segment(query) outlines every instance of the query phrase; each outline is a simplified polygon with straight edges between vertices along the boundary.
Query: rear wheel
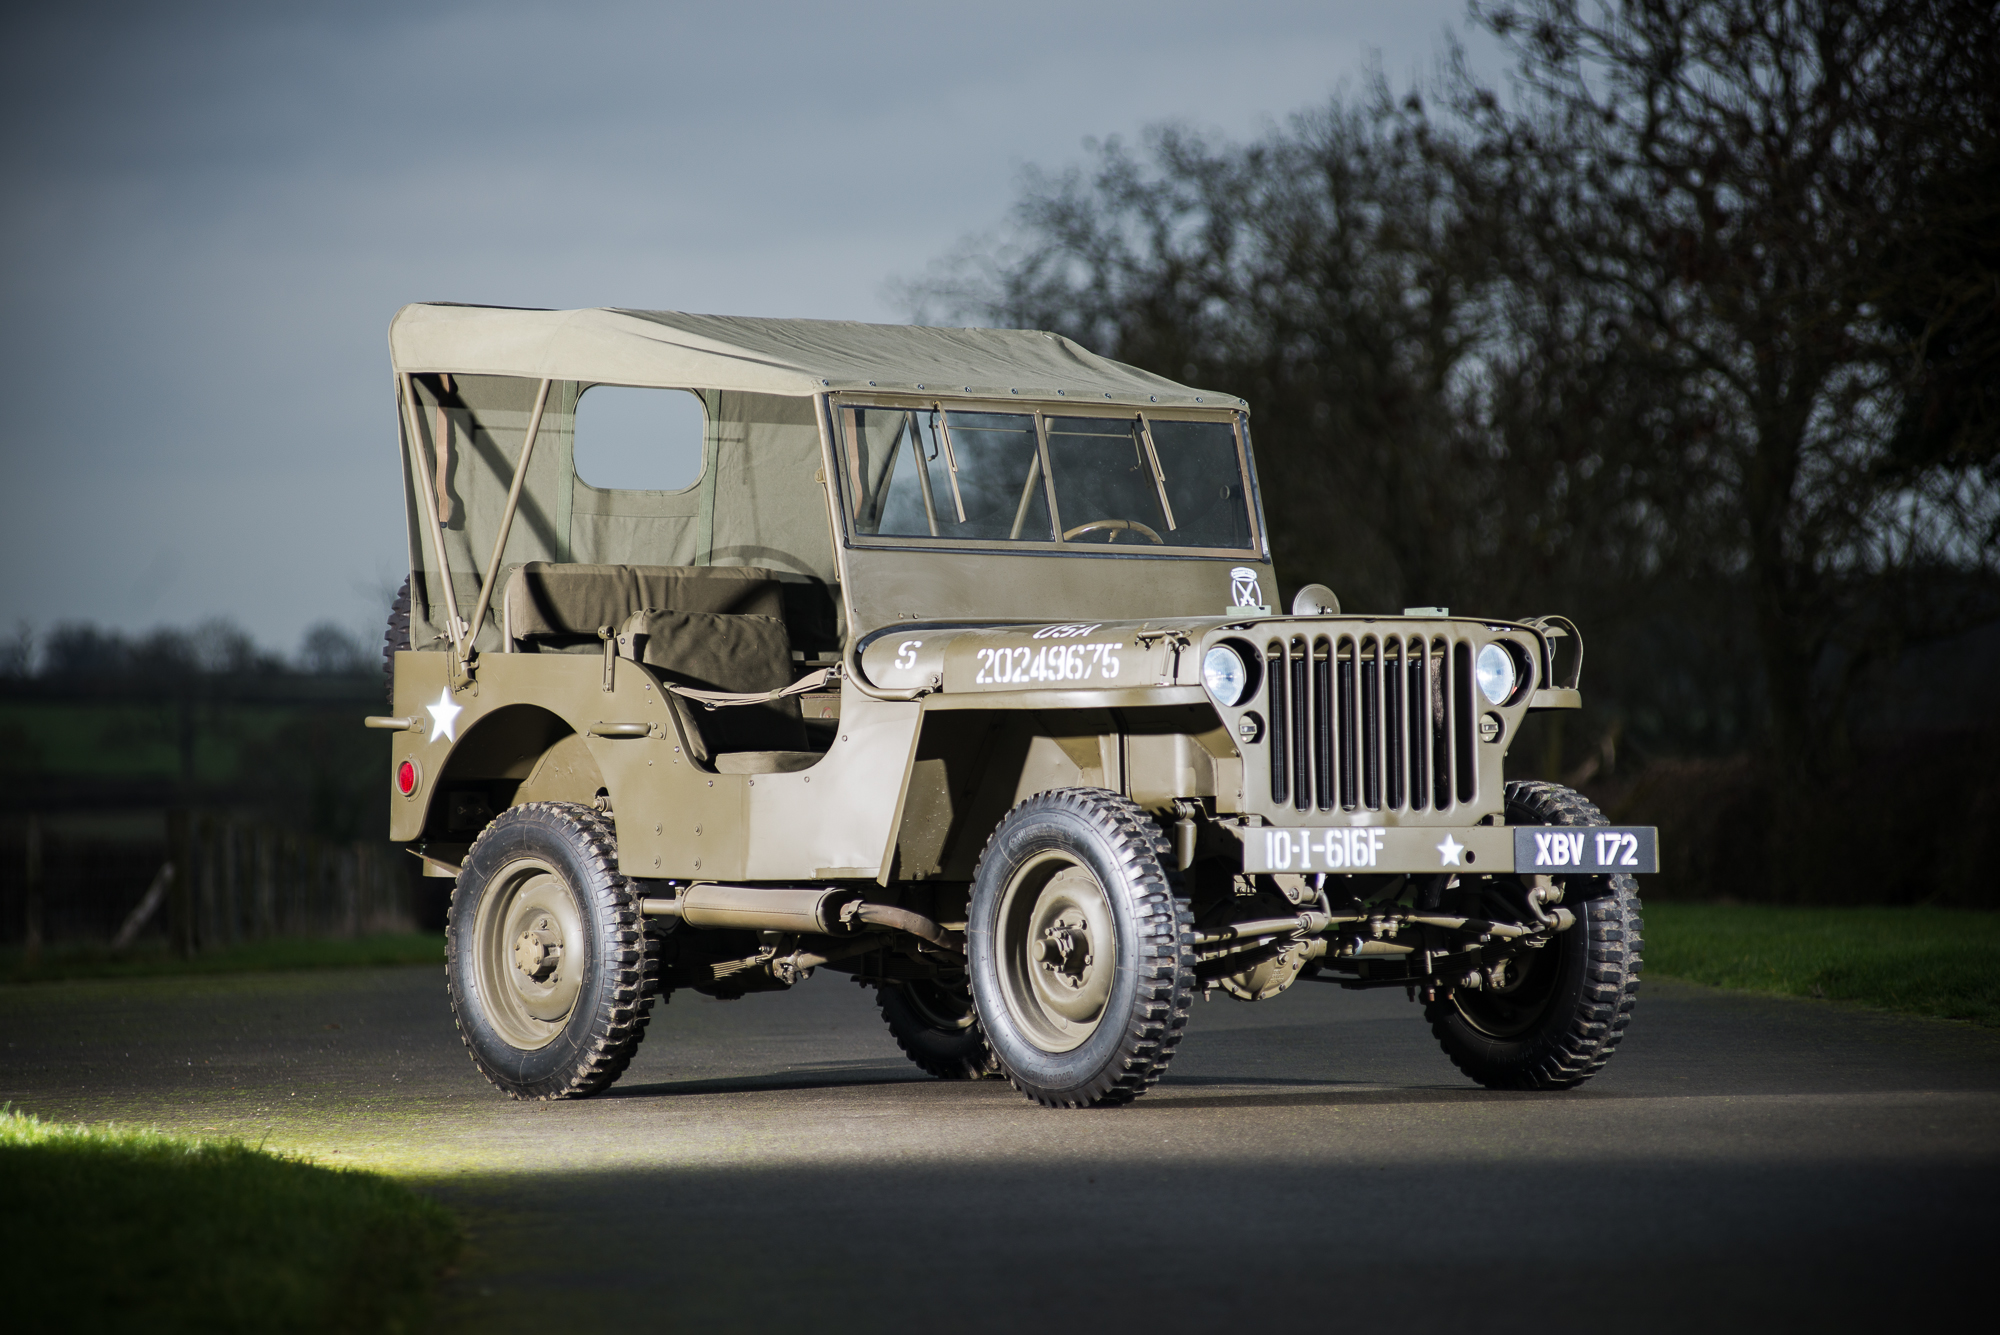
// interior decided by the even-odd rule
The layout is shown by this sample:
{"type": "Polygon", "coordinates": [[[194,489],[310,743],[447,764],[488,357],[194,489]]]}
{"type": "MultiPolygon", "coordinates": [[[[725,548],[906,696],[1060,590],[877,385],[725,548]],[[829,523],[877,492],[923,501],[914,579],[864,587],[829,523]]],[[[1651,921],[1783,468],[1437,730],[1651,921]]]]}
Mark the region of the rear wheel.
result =
{"type": "MultiPolygon", "coordinates": [[[[1640,976],[1643,925],[1636,882],[1629,876],[1567,878],[1563,903],[1578,918],[1575,926],[1557,934],[1546,946],[1517,955],[1499,988],[1459,989],[1425,1008],[1433,1033],[1457,1068],[1481,1084],[1495,1089],[1557,1089],[1577,1086],[1603,1067],[1619,1044],[1634,1007],[1640,976]]],[[[1589,826],[1607,824],[1595,805],[1570,789],[1552,783],[1513,781],[1505,788],[1508,824],[1589,826]]],[[[1509,879],[1495,883],[1491,911],[1522,913],[1526,890],[1509,879]]]]}
{"type": "Polygon", "coordinates": [[[1011,810],[989,839],[975,875],[968,922],[969,966],[979,1019],[1001,1068],[1018,1090],[1048,1107],[1079,1107],[1127,1102],[1159,1080],[1178,1046],[1195,986],[1190,914],[1163,866],[1169,847],[1150,817],[1128,799],[1101,789],[1066,789],[1035,795],[1011,810]]]}
{"type": "Polygon", "coordinates": [[[615,837],[604,818],[591,808],[565,803],[533,803],[508,809],[488,825],[470,849],[453,893],[447,932],[447,977],[460,1034],[480,1072],[513,1098],[539,1100],[581,1097],[603,1090],[622,1074],[643,1037],[653,1001],[656,963],[647,947],[636,896],[616,870],[615,837]]]}
{"type": "Polygon", "coordinates": [[[877,988],[879,1009],[899,1047],[919,1068],[942,1080],[974,1080],[998,1073],[998,1065],[979,1026],[969,988],[962,983],[955,986],[926,980],[881,983],[877,988]]]}
{"type": "Polygon", "coordinates": [[[385,632],[383,650],[383,670],[387,697],[392,708],[394,704],[394,679],[395,653],[410,649],[411,585],[410,577],[406,576],[392,603],[385,632]]]}

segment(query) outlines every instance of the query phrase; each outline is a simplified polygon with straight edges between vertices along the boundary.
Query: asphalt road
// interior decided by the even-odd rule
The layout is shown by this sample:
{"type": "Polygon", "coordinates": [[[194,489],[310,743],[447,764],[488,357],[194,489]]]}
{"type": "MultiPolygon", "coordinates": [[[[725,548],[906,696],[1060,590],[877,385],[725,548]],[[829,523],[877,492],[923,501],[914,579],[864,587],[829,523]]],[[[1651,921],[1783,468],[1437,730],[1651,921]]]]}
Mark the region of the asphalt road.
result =
{"type": "Polygon", "coordinates": [[[825,974],[790,993],[723,1004],[684,993],[659,1012],[638,1061],[609,1095],[564,1105],[515,1105],[484,1084],[457,1043],[436,968],[0,987],[0,1100],[45,1116],[228,1133],[417,1180],[471,1219],[474,1252],[446,1296],[450,1325],[477,1331],[849,1329],[1205,1331],[1334,1325],[1403,1330],[1900,1329],[1971,1305],[2000,1235],[2000,1034],[1835,1007],[1649,983],[1623,1050],[1582,1090],[1542,1095],[1485,1093],[1457,1077],[1404,997],[1303,984],[1271,1002],[1202,1002],[1168,1079],[1129,1109],[1043,1112],[1000,1083],[934,1083],[903,1061],[874,1013],[872,994],[825,974]]]}

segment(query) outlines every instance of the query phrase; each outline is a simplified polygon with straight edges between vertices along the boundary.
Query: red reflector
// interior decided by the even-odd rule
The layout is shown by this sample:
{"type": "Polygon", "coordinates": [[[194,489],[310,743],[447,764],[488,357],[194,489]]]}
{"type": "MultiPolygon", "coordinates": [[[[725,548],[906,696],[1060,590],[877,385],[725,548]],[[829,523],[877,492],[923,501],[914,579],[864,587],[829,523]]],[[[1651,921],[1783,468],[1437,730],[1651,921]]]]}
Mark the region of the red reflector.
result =
{"type": "Polygon", "coordinates": [[[413,794],[417,786],[417,771],[412,761],[404,760],[397,767],[395,778],[397,790],[402,795],[407,797],[413,794]]]}

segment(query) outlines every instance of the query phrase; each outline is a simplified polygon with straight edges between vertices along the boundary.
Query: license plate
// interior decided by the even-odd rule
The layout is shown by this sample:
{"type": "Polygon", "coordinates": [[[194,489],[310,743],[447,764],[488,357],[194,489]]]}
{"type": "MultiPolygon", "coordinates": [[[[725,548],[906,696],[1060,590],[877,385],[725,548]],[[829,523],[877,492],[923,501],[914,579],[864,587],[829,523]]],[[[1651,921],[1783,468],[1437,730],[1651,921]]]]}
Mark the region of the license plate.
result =
{"type": "Polygon", "coordinates": [[[1243,832],[1243,871],[1253,873],[1395,873],[1642,874],[1657,871],[1656,834],[1654,827],[1388,827],[1254,827],[1243,832]]]}
{"type": "Polygon", "coordinates": [[[1505,827],[1411,827],[1380,827],[1254,828],[1244,832],[1244,871],[1249,872],[1321,873],[1326,872],[1414,873],[1447,870],[1512,870],[1505,864],[1513,849],[1505,827]]]}
{"type": "Polygon", "coordinates": [[[1544,874],[1571,873],[1596,874],[1613,873],[1648,874],[1657,871],[1655,827],[1513,827],[1515,846],[1515,870],[1519,873],[1544,874]]]}

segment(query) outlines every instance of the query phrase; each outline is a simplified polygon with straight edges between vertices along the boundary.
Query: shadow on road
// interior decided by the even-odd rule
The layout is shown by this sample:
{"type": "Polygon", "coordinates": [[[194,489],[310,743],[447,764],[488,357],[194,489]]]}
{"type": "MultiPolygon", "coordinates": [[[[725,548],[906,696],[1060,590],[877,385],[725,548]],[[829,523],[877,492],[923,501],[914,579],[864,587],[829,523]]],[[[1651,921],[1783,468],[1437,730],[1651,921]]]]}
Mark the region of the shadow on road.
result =
{"type": "MultiPolygon", "coordinates": [[[[438,1189],[474,1220],[476,1258],[452,1301],[464,1330],[618,1329],[639,1323],[694,1330],[760,1330],[807,1323],[815,1330],[910,1329],[1009,1332],[1041,1328],[1207,1332],[1240,1328],[1249,1313],[1297,1326],[1324,1319],[1402,1329],[1689,1331],[1899,1328],[1949,1308],[1948,1294],[1986,1254],[1986,1199],[1999,1182],[1990,1163],[1970,1173],[1765,1152],[1708,1163],[1648,1162],[1644,1153],[1556,1143],[1539,1153],[1428,1141],[1414,1159],[1383,1153],[1373,1129],[1313,1128],[1317,1150],[1244,1161],[1161,1145],[1153,1156],[1075,1152],[1059,1129],[1044,1150],[1014,1162],[930,1162],[587,1173],[455,1181],[438,1189]]],[[[899,1132],[884,1129],[882,1159],[892,1159],[899,1132]]]]}

